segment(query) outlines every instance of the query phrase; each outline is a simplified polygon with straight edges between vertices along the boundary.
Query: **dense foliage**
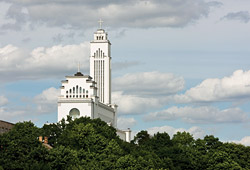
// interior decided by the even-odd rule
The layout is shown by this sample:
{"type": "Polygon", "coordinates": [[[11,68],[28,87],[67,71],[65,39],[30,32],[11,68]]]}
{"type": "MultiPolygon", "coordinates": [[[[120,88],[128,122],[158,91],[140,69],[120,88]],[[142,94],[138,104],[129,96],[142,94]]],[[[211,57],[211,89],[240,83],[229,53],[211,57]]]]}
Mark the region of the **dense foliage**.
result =
{"type": "Polygon", "coordinates": [[[17,123],[11,131],[0,136],[0,169],[35,169],[37,170],[42,169],[46,170],[53,169],[109,169],[160,169],[181,170],[190,169],[205,170],[230,169],[235,170],[250,169],[250,147],[232,143],[223,143],[213,136],[206,136],[202,139],[195,140],[189,133],[183,132],[176,133],[172,138],[166,133],[158,133],[151,137],[147,131],[140,131],[130,143],[125,142],[119,139],[116,134],[116,130],[99,119],[82,118],[84,117],[75,120],[68,118],[67,123],[63,120],[56,124],[45,125],[41,128],[35,127],[32,122],[17,123]],[[48,149],[42,145],[43,144],[37,140],[40,135],[49,137],[49,143],[54,149],[48,149]]]}

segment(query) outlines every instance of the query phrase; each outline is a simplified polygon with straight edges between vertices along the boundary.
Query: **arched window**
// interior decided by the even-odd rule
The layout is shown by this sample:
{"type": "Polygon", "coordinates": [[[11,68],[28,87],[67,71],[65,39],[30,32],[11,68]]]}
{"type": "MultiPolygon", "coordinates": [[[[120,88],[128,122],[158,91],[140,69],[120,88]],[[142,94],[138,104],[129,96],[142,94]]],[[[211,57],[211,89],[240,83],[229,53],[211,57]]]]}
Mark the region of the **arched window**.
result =
{"type": "Polygon", "coordinates": [[[73,93],[75,93],[75,87],[73,87],[73,93]]]}
{"type": "Polygon", "coordinates": [[[69,89],[71,95],[72,91],[70,88],[70,91],[69,89]]]}
{"type": "Polygon", "coordinates": [[[68,91],[66,91],[66,94],[68,94],[68,91]]]}
{"type": "Polygon", "coordinates": [[[88,98],[88,90],[86,90],[86,98],[88,98]]]}
{"type": "Polygon", "coordinates": [[[74,119],[77,118],[81,117],[80,116],[80,111],[76,108],[74,108],[70,110],[69,115],[70,116],[74,119]]]}
{"type": "Polygon", "coordinates": [[[79,90],[79,93],[82,93],[82,88],[80,86],[79,90]]]}

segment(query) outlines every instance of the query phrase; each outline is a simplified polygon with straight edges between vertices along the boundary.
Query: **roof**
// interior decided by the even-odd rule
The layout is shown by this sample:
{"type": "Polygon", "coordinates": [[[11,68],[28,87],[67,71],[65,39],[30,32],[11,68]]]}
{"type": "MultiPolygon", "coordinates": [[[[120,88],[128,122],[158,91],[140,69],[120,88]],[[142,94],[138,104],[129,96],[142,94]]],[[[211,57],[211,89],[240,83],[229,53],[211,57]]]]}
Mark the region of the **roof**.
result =
{"type": "Polygon", "coordinates": [[[85,76],[80,72],[76,72],[78,73],[74,74],[74,76],[85,76]]]}

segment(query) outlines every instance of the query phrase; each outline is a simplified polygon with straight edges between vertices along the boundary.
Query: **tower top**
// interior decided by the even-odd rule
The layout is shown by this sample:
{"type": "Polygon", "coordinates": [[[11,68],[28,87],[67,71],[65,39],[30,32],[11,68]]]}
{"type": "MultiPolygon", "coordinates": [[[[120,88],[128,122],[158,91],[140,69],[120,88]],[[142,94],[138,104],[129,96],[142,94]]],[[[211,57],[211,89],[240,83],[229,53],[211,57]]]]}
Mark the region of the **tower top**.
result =
{"type": "Polygon", "coordinates": [[[100,19],[98,22],[99,24],[99,29],[102,29],[102,23],[105,22],[100,19]]]}

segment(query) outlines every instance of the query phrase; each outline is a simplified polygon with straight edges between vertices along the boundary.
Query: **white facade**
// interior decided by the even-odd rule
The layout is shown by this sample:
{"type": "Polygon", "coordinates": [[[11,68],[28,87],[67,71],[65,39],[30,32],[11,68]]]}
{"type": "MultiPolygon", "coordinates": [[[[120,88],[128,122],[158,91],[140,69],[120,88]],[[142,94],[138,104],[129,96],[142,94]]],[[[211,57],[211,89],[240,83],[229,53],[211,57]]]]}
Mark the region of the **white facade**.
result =
{"type": "Polygon", "coordinates": [[[97,94],[99,97],[100,102],[104,103],[105,104],[111,104],[111,44],[109,40],[108,41],[107,33],[102,29],[98,29],[94,34],[94,39],[91,43],[90,48],[91,48],[90,55],[90,76],[94,78],[92,79],[97,82],[97,86],[98,90],[97,89],[97,94]]]}
{"type": "MultiPolygon", "coordinates": [[[[117,105],[111,104],[111,56],[110,51],[111,44],[107,38],[107,33],[102,29],[98,29],[94,34],[94,39],[91,43],[90,68],[90,76],[81,74],[83,73],[78,72],[73,76],[66,76],[66,80],[62,80],[61,93],[58,99],[58,122],[64,118],[66,120],[69,114],[72,118],[85,117],[89,117],[92,119],[99,118],[104,121],[108,124],[116,128],[117,126],[117,105]]],[[[117,129],[117,134],[122,139],[130,143],[131,137],[131,130],[122,131],[117,129]]]]}
{"type": "Polygon", "coordinates": [[[62,81],[61,94],[58,99],[58,121],[62,120],[62,118],[67,119],[68,114],[74,118],[87,116],[93,119],[96,118],[100,118],[104,121],[113,126],[116,127],[116,105],[106,105],[100,102],[97,94],[96,82],[92,80],[91,76],[85,76],[79,72],[72,76],[66,76],[66,80],[62,81]]]}

